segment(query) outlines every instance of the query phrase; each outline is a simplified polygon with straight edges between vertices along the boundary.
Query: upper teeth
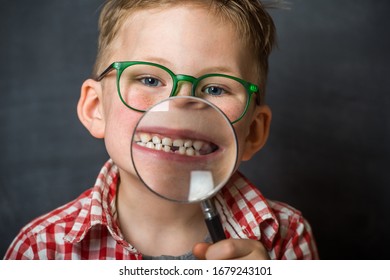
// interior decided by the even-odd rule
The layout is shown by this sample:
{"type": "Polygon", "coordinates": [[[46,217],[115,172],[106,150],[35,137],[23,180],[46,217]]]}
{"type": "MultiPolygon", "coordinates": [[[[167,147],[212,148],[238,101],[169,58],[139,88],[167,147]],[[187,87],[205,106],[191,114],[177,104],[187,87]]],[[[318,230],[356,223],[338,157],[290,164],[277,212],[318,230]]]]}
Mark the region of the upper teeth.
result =
{"type": "Polygon", "coordinates": [[[213,144],[199,140],[184,139],[178,138],[174,139],[164,136],[157,135],[153,135],[149,133],[139,133],[134,136],[134,140],[138,145],[146,147],[152,149],[159,150],[167,152],[173,152],[178,153],[183,155],[194,156],[202,155],[210,153],[214,150],[213,144]]]}

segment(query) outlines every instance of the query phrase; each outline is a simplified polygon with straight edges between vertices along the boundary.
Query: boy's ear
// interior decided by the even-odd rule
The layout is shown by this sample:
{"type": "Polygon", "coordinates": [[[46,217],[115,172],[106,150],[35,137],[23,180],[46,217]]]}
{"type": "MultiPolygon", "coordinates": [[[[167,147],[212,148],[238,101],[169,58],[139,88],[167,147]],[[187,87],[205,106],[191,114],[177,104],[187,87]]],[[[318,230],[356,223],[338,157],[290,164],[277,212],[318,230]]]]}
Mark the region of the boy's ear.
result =
{"type": "Polygon", "coordinates": [[[249,128],[249,132],[245,140],[245,145],[242,160],[246,161],[253,157],[252,156],[264,146],[269,136],[270,126],[272,115],[271,109],[266,105],[256,106],[255,110],[250,127],[249,128]]]}
{"type": "Polygon", "coordinates": [[[103,112],[102,97],[102,90],[101,83],[96,81],[92,79],[88,79],[82,84],[80,98],[77,106],[77,110],[78,116],[81,122],[95,138],[103,138],[105,129],[105,122],[103,112]]]}

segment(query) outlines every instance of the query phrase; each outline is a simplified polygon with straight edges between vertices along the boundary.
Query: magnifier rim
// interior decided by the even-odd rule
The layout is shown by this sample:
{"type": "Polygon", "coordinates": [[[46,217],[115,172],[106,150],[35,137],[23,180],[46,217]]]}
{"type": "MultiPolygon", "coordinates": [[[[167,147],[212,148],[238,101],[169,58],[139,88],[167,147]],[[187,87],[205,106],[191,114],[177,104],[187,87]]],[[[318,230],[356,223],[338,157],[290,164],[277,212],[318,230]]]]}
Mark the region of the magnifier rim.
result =
{"type": "Polygon", "coordinates": [[[228,118],[225,113],[221,110],[215,105],[208,101],[203,99],[191,96],[174,96],[160,101],[145,111],[141,117],[137,122],[132,135],[130,147],[130,153],[133,166],[137,176],[148,190],[160,197],[166,200],[178,203],[189,204],[194,203],[198,203],[206,200],[212,197],[220,191],[226,184],[236,169],[238,157],[238,149],[239,149],[237,136],[233,126],[228,118]],[[147,113],[160,104],[164,102],[168,102],[174,99],[193,99],[196,101],[202,102],[210,106],[220,113],[224,119],[228,124],[232,132],[234,138],[234,142],[236,153],[235,152],[234,162],[228,176],[216,187],[206,196],[202,196],[199,198],[191,200],[180,200],[165,196],[156,191],[148,185],[140,174],[134,161],[133,152],[134,139],[137,129],[137,128],[147,113]]]}

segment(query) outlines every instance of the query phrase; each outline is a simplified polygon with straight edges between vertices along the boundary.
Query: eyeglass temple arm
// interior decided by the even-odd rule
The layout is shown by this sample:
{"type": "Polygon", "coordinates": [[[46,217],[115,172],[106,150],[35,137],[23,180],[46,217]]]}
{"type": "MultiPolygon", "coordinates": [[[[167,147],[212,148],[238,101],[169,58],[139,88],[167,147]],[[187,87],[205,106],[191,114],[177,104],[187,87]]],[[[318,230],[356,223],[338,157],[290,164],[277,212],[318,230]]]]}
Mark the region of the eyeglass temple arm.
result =
{"type": "Polygon", "coordinates": [[[256,102],[257,105],[261,105],[262,103],[261,93],[262,92],[258,91],[253,94],[255,94],[256,102]]]}
{"type": "Polygon", "coordinates": [[[113,64],[112,64],[104,70],[96,79],[96,81],[100,81],[109,73],[113,70],[114,70],[113,64]]]}

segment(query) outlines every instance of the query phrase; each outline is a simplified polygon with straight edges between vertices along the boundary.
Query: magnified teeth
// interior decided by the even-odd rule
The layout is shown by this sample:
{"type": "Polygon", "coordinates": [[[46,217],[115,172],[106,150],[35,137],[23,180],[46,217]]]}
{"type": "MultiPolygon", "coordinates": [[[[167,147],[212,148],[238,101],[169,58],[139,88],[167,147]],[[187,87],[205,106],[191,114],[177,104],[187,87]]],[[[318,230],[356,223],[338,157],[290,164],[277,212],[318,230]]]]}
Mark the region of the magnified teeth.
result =
{"type": "Polygon", "coordinates": [[[159,135],[154,135],[147,133],[142,132],[135,135],[133,141],[139,145],[151,149],[162,151],[169,153],[175,153],[183,155],[191,156],[195,156],[206,155],[215,151],[219,148],[216,145],[206,142],[199,140],[184,139],[178,138],[179,139],[174,139],[167,137],[163,137],[159,135]]]}
{"type": "Polygon", "coordinates": [[[191,141],[193,140],[185,140],[184,143],[184,147],[185,147],[187,148],[192,147],[193,142],[191,141]]]}
{"type": "Polygon", "coordinates": [[[162,139],[162,144],[168,146],[172,146],[172,139],[166,137],[162,139]]]}
{"type": "Polygon", "coordinates": [[[153,136],[152,141],[154,144],[160,144],[161,143],[161,139],[157,136],[153,136]]]}
{"type": "Polygon", "coordinates": [[[173,146],[178,147],[184,146],[184,140],[180,139],[175,139],[173,142],[173,146]]]}
{"type": "Polygon", "coordinates": [[[139,136],[142,142],[145,143],[149,142],[152,138],[152,136],[150,134],[146,133],[141,133],[139,136]]]}
{"type": "Polygon", "coordinates": [[[183,146],[179,147],[179,151],[178,149],[179,153],[180,154],[185,154],[186,152],[186,148],[183,146]]]}
{"type": "Polygon", "coordinates": [[[204,141],[202,141],[196,140],[198,141],[194,141],[193,146],[196,151],[199,151],[202,147],[204,143],[202,142],[204,141]]]}
{"type": "Polygon", "coordinates": [[[190,156],[194,156],[195,154],[195,150],[194,149],[190,147],[191,148],[187,148],[185,152],[186,154],[186,155],[190,156]]]}
{"type": "Polygon", "coordinates": [[[134,141],[137,142],[141,141],[140,137],[137,133],[135,136],[134,134],[134,141]]]}
{"type": "Polygon", "coordinates": [[[152,142],[148,142],[147,144],[146,142],[146,147],[149,148],[154,149],[155,147],[155,146],[152,142]]]}

